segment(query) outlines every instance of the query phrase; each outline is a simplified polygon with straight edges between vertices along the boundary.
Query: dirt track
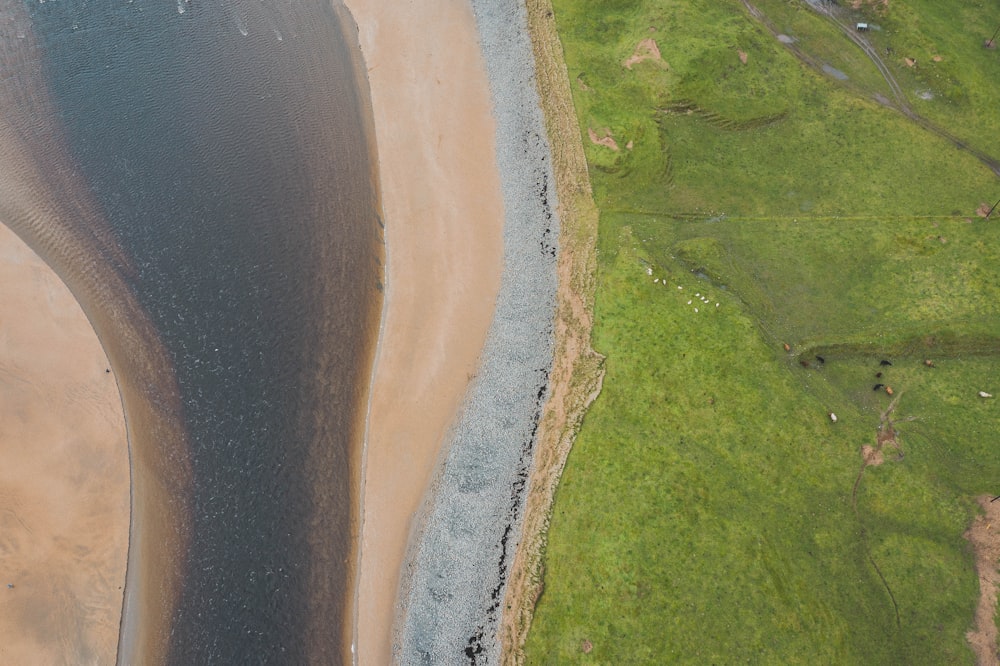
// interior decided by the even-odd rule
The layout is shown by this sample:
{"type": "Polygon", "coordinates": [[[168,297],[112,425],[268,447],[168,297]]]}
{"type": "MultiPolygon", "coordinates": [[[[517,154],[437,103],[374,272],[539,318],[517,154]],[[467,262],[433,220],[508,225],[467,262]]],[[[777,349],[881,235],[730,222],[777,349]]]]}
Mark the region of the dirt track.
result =
{"type": "MultiPolygon", "coordinates": [[[[809,2],[809,6],[831,22],[854,43],[858,46],[877,68],[891,91],[894,99],[890,100],[878,93],[872,94],[871,99],[886,107],[897,111],[924,129],[948,141],[958,149],[967,151],[1000,177],[1000,160],[968,143],[917,113],[907,104],[905,94],[886,63],[871,44],[824,3],[815,3],[809,2]]],[[[785,47],[801,61],[823,75],[823,63],[818,60],[793,43],[781,42],[785,47]]],[[[741,0],[751,16],[758,21],[777,39],[779,32],[767,16],[748,0],[741,0]]]]}

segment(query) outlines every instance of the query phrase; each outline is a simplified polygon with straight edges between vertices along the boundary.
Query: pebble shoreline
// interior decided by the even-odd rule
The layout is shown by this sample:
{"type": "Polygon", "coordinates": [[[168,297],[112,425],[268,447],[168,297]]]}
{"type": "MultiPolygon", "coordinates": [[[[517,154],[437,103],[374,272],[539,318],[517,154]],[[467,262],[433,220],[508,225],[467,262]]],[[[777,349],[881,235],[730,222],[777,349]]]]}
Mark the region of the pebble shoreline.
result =
{"type": "Polygon", "coordinates": [[[483,664],[499,662],[498,630],[507,578],[517,544],[539,419],[545,402],[552,359],[557,282],[556,264],[558,235],[557,205],[549,149],[535,81],[534,60],[523,2],[516,0],[471,0],[490,84],[497,128],[497,160],[505,208],[503,273],[494,316],[477,375],[449,435],[448,448],[422,513],[420,535],[412,545],[405,567],[401,597],[404,613],[394,649],[396,661],[403,664],[483,664]]]}

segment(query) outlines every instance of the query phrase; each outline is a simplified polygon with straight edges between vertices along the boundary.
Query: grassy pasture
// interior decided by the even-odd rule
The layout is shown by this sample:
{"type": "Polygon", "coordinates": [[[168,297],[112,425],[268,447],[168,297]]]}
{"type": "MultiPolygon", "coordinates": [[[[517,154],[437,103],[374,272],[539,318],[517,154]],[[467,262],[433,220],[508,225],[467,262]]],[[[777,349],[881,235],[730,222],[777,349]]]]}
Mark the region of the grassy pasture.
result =
{"type": "Polygon", "coordinates": [[[868,34],[874,46],[884,53],[887,47],[891,50],[886,61],[902,85],[914,110],[942,124],[955,134],[987,152],[1000,153],[997,137],[1000,130],[1000,82],[996,73],[1000,64],[1000,49],[988,50],[982,46],[1000,24],[1000,9],[994,1],[946,3],[931,0],[908,0],[904,3],[894,3],[889,12],[867,12],[863,16],[882,28],[868,34]],[[904,58],[915,60],[916,64],[910,68],[904,58]]]}
{"type": "MultiPolygon", "coordinates": [[[[1000,181],[976,159],[871,98],[890,93],[875,67],[834,25],[797,0],[759,0],[755,6],[808,57],[848,75],[842,80],[803,63],[737,0],[556,0],[555,10],[601,220],[594,348],[607,355],[605,388],[587,416],[557,492],[545,561],[545,584],[527,646],[528,663],[972,663],[964,635],[971,627],[979,588],[964,533],[975,513],[974,496],[1000,490],[1000,411],[976,391],[1000,392],[1000,229],[973,214],[978,204],[1000,198],[1000,181]],[[873,384],[888,383],[897,391],[897,447],[885,448],[885,464],[863,468],[861,446],[875,446],[880,415],[892,399],[873,384]],[[653,37],[663,58],[623,66],[640,40],[653,37]],[[615,138],[619,150],[592,143],[588,130],[615,138]]],[[[1000,54],[956,41],[993,19],[985,2],[893,1],[870,38],[876,46],[919,55],[917,68],[889,61],[918,112],[986,151],[1000,114],[987,82],[1000,83],[1000,54]],[[963,95],[951,100],[942,82],[931,100],[909,95],[928,86],[923,51],[943,54],[940,70],[963,95]]]]}

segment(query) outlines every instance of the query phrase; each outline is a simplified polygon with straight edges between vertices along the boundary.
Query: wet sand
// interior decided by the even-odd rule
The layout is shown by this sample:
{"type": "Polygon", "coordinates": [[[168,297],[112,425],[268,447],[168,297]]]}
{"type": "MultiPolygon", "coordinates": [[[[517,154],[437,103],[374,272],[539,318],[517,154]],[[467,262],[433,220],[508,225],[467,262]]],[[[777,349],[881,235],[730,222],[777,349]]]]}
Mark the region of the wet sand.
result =
{"type": "Polygon", "coordinates": [[[436,3],[424,0],[403,4],[380,0],[347,0],[358,25],[372,93],[386,229],[387,275],[383,329],[375,366],[367,448],[357,628],[359,664],[389,664],[392,655],[392,622],[397,613],[400,572],[414,520],[432,477],[447,432],[474,374],[492,317],[501,274],[503,207],[495,155],[495,127],[489,89],[471,9],[466,3],[436,3]]]}
{"type": "Polygon", "coordinates": [[[0,662],[11,664],[105,664],[115,662],[125,574],[129,519],[129,467],[126,433],[118,390],[106,356],[79,305],[53,271],[6,227],[0,226],[0,488],[0,662]]]}

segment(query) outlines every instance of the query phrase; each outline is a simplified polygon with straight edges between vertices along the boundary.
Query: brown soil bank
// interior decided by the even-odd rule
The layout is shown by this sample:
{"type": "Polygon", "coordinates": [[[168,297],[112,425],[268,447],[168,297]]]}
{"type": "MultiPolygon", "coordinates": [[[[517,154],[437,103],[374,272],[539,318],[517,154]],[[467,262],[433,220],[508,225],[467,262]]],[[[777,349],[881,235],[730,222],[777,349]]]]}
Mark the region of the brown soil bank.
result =
{"type": "Polygon", "coordinates": [[[500,630],[502,661],[509,664],[524,663],[523,649],[536,603],[542,589],[542,559],[554,494],[574,438],[588,406],[598,395],[603,377],[603,358],[590,348],[596,261],[595,249],[598,213],[593,201],[588,174],[560,42],[557,35],[550,0],[529,0],[527,4],[529,26],[535,58],[538,84],[551,149],[561,225],[554,360],[550,381],[550,395],[542,418],[529,485],[520,545],[516,553],[503,605],[504,610],[500,630]]]}
{"type": "Polygon", "coordinates": [[[1000,573],[997,568],[1000,557],[1000,500],[991,503],[991,497],[983,496],[977,499],[985,513],[976,518],[964,536],[974,547],[976,568],[980,585],[980,598],[975,615],[975,629],[967,634],[967,639],[976,656],[976,663],[982,666],[993,666],[999,663],[997,639],[998,635],[995,620],[1000,573]]]}

